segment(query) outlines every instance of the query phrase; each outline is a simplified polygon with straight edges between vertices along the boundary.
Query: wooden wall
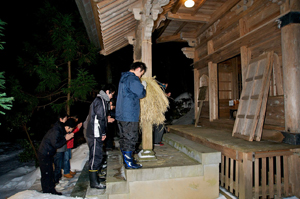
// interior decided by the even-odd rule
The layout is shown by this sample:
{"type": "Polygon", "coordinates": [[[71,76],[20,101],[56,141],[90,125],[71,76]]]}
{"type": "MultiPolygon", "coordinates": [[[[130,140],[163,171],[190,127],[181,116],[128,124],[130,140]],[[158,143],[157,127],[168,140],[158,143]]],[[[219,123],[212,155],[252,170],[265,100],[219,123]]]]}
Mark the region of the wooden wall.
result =
{"type": "MultiPolygon", "coordinates": [[[[283,131],[284,129],[285,124],[284,107],[284,99],[282,95],[280,96],[269,96],[267,104],[265,119],[264,124],[264,129],[270,130],[275,129],[273,130],[283,131]]],[[[209,118],[209,103],[208,101],[204,101],[201,113],[201,118],[209,118]]]]}
{"type": "MultiPolygon", "coordinates": [[[[282,77],[282,67],[281,36],[281,32],[275,20],[285,14],[283,8],[285,3],[280,4],[276,1],[262,0],[256,0],[252,1],[247,1],[252,3],[243,4],[242,0],[220,19],[213,24],[205,31],[197,36],[197,44],[195,52],[194,66],[199,72],[199,77],[201,77],[203,71],[207,71],[208,61],[219,64],[224,61],[239,55],[241,56],[241,67],[243,78],[247,69],[246,66],[249,61],[268,51],[274,51],[275,55],[272,75],[270,82],[270,89],[269,96],[278,96],[279,98],[269,98],[267,107],[267,111],[265,121],[266,126],[284,126],[284,119],[282,77]]],[[[222,99],[229,98],[236,98],[229,92],[219,92],[219,106],[225,106],[225,100],[223,103],[222,99]]],[[[205,101],[202,110],[201,117],[209,117],[208,110],[208,101],[205,101]]],[[[228,90],[229,84],[224,82],[219,77],[219,90],[228,90]]],[[[218,114],[222,115],[221,110],[218,114]]],[[[232,83],[231,87],[235,86],[232,83]]]]}
{"type": "Polygon", "coordinates": [[[198,44],[195,55],[198,56],[194,59],[201,61],[195,63],[196,68],[206,67],[206,59],[202,59],[208,55],[208,47],[207,43],[211,40],[213,44],[213,48],[215,52],[223,52],[220,58],[210,57],[219,63],[239,54],[240,54],[240,47],[246,45],[251,49],[251,56],[252,58],[256,57],[265,51],[272,50],[280,56],[281,56],[281,48],[280,44],[281,40],[280,35],[280,30],[277,26],[276,20],[280,14],[280,7],[278,4],[268,0],[257,0],[245,10],[236,11],[234,8],[222,18],[217,21],[197,38],[198,44]],[[245,40],[238,41],[237,40],[246,35],[245,40]],[[233,46],[229,45],[234,41],[237,41],[233,46]],[[224,52],[229,50],[232,52],[224,52]],[[267,27],[273,27],[270,29],[267,27]]]}

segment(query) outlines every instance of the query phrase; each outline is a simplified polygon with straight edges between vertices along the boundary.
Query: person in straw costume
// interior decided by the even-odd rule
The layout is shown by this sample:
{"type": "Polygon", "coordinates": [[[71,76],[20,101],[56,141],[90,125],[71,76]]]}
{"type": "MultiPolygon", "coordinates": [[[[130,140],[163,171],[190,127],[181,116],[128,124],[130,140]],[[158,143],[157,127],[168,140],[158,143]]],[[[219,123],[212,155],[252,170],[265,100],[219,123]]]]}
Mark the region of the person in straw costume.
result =
{"type": "MultiPolygon", "coordinates": [[[[152,127],[155,126],[159,126],[164,127],[164,123],[166,119],[165,117],[165,113],[169,107],[168,93],[167,95],[159,83],[155,78],[155,76],[153,77],[143,77],[141,80],[146,82],[147,86],[147,93],[146,97],[140,100],[141,106],[140,127],[141,131],[144,133],[152,133],[152,127]]],[[[143,149],[139,154],[139,157],[142,158],[144,151],[146,152],[147,150],[144,146],[143,149]]]]}

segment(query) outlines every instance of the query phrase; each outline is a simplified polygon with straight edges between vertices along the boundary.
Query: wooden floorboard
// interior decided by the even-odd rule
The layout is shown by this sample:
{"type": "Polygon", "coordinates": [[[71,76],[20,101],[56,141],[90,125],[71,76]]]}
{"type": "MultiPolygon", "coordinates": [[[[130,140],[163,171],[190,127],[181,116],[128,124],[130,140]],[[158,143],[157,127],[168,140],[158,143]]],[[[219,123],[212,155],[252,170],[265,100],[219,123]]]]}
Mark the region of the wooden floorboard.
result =
{"type": "Polygon", "coordinates": [[[227,129],[222,129],[224,130],[219,129],[206,127],[202,126],[200,127],[196,127],[193,125],[168,125],[168,131],[179,135],[194,141],[216,149],[223,148],[235,150],[241,152],[245,152],[245,153],[249,152],[270,151],[284,150],[296,148],[300,148],[300,146],[292,145],[287,144],[268,141],[248,141],[234,137],[232,137],[231,130],[227,129]]]}

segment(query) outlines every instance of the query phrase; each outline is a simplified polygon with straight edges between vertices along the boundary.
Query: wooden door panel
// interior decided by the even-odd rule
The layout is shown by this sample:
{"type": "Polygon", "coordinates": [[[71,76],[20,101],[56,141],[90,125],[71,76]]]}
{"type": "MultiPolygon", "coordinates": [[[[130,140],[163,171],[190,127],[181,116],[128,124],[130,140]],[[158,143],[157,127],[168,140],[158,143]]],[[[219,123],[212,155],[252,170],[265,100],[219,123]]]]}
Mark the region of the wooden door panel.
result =
{"type": "Polygon", "coordinates": [[[262,128],[265,111],[266,102],[267,97],[270,78],[271,73],[273,56],[273,52],[269,52],[262,55],[255,59],[251,60],[247,68],[247,72],[245,84],[241,95],[239,108],[237,113],[237,117],[234,126],[232,134],[233,136],[238,137],[251,141],[255,138],[258,140],[256,137],[261,135],[262,128]],[[259,126],[256,125],[259,124],[259,126]]]}

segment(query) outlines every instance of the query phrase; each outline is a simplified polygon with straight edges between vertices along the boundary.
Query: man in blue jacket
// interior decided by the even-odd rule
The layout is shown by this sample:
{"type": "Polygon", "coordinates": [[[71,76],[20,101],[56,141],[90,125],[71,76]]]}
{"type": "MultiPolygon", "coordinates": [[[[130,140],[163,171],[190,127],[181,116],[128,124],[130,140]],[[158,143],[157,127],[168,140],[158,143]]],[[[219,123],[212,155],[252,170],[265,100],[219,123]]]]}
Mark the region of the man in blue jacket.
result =
{"type": "Polygon", "coordinates": [[[119,130],[120,135],[120,139],[119,141],[121,150],[123,155],[124,163],[126,168],[137,169],[142,167],[142,164],[137,164],[133,158],[133,151],[135,151],[135,147],[138,140],[138,128],[140,112],[140,99],[146,97],[146,88],[147,84],[144,80],[141,84],[140,77],[145,73],[147,68],[145,64],[141,62],[136,62],[131,65],[129,72],[123,72],[119,83],[117,100],[116,107],[116,118],[119,130]]]}

